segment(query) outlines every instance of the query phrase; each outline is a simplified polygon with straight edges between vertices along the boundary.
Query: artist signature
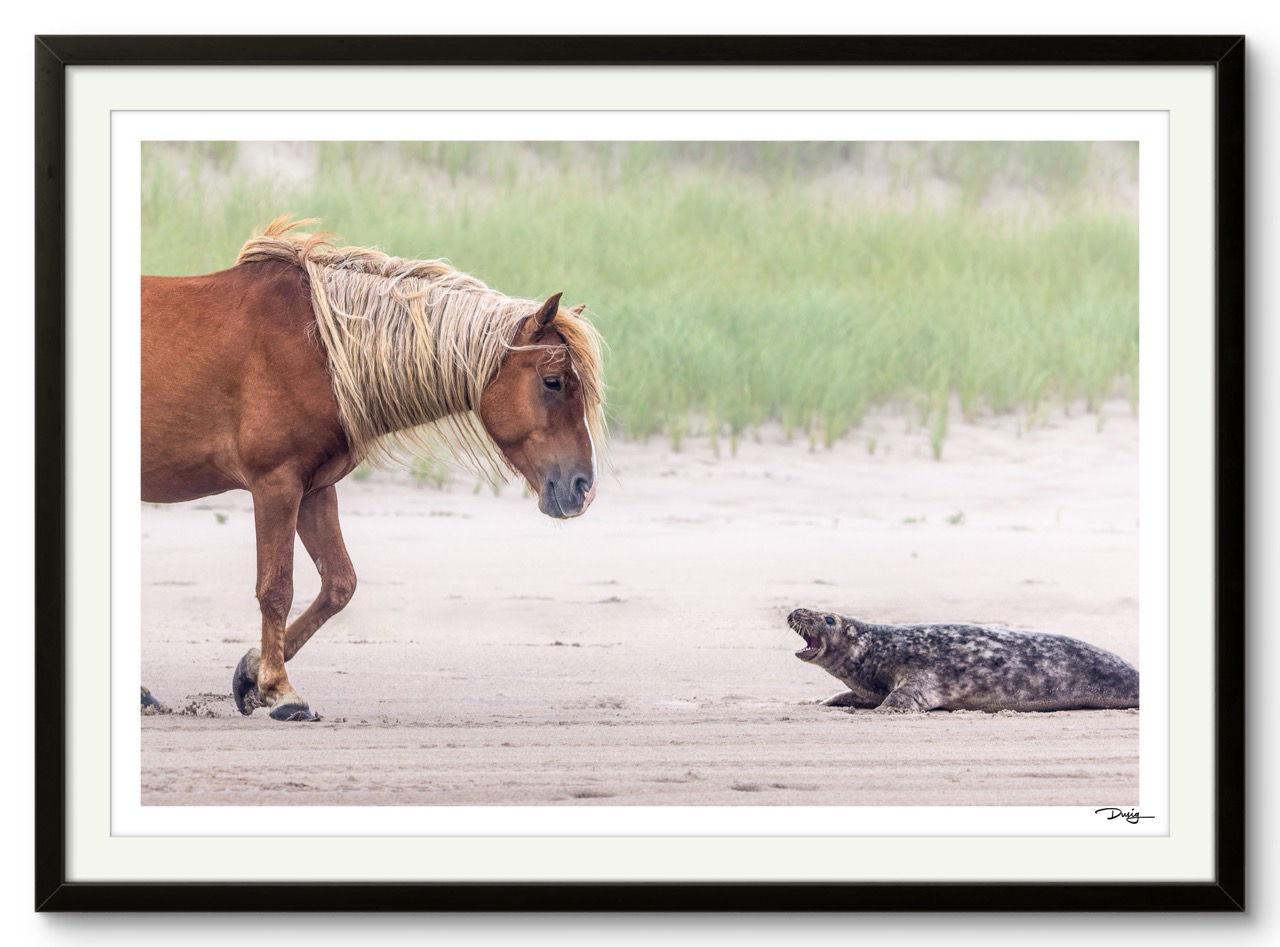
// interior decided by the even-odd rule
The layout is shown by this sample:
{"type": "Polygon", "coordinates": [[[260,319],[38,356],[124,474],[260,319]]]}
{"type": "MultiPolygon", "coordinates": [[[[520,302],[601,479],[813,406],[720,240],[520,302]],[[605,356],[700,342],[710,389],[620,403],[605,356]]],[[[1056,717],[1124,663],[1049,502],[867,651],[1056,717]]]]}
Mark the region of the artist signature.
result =
{"type": "Polygon", "coordinates": [[[1151,819],[1155,816],[1145,815],[1140,815],[1136,809],[1125,809],[1112,807],[1096,809],[1095,814],[1105,814],[1108,821],[1116,819],[1124,819],[1127,823],[1135,824],[1141,819],[1151,819]]]}

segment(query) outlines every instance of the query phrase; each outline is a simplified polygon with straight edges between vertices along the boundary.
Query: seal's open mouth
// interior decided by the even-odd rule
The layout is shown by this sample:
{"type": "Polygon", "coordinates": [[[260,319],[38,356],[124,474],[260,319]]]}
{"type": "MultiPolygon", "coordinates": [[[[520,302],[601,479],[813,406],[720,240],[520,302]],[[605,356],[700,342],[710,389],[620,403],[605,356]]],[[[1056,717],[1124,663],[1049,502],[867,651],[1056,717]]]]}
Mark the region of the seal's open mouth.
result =
{"type": "Polygon", "coordinates": [[[803,660],[811,660],[818,655],[820,648],[820,641],[816,638],[802,632],[798,632],[804,639],[806,643],[805,647],[795,653],[797,657],[803,660]]]}
{"type": "Polygon", "coordinates": [[[821,648],[821,638],[807,631],[792,618],[788,623],[793,630],[805,640],[805,647],[795,653],[796,657],[806,661],[811,661],[817,656],[821,648]]]}

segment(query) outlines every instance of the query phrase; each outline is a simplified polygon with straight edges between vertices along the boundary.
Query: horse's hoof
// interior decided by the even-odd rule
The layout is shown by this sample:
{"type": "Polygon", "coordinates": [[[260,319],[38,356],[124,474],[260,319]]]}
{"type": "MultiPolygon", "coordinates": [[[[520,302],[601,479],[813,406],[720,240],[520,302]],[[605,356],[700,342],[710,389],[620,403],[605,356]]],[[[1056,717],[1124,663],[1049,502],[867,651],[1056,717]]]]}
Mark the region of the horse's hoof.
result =
{"type": "Polygon", "coordinates": [[[140,685],[141,689],[141,708],[154,707],[159,709],[162,705],[151,693],[146,687],[140,685]]]}
{"type": "Polygon", "coordinates": [[[304,704],[289,702],[290,703],[279,704],[273,707],[269,713],[272,718],[279,721],[290,721],[313,722],[321,719],[304,704]]]}
{"type": "Polygon", "coordinates": [[[258,649],[250,649],[241,659],[233,674],[232,691],[236,706],[242,715],[251,715],[256,708],[265,706],[260,697],[257,686],[257,679],[260,655],[258,649]]]}

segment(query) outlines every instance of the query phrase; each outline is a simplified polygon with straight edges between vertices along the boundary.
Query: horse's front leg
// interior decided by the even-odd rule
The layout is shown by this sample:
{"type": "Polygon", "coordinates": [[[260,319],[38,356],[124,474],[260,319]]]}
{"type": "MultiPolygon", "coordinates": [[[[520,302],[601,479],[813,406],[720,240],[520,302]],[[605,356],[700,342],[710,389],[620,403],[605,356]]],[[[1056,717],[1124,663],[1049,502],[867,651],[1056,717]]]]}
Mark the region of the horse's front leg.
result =
{"type": "Polygon", "coordinates": [[[285,475],[263,481],[252,488],[257,542],[257,593],[262,619],[261,651],[246,653],[233,676],[233,694],[241,713],[250,714],[256,706],[267,706],[273,718],[279,720],[318,720],[306,702],[292,687],[285,669],[285,638],[286,622],[293,595],[293,549],[302,493],[301,483],[294,477],[285,475]]]}
{"type": "Polygon", "coordinates": [[[301,502],[297,524],[297,533],[313,561],[321,579],[320,591],[306,611],[291,623],[285,632],[284,659],[287,663],[326,621],[343,609],[353,596],[356,586],[356,575],[345,547],[339,523],[336,488],[331,485],[306,496],[301,502]]]}

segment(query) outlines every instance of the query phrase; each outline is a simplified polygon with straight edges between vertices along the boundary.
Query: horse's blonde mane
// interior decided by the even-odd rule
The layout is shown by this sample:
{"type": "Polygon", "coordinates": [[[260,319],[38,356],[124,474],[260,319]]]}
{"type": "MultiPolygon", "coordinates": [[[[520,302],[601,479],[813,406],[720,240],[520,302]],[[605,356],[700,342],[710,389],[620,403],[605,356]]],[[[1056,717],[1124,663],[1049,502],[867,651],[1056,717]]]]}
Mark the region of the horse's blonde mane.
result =
{"type": "MultiPolygon", "coordinates": [[[[539,309],[538,301],[508,297],[441,260],[405,260],[368,247],[335,247],[327,233],[303,233],[295,229],[317,222],[279,217],[243,245],[235,264],[280,260],[304,269],[309,280],[317,334],[325,350],[341,420],[354,458],[379,463],[445,455],[482,475],[499,475],[511,469],[483,428],[477,414],[481,393],[496,375],[524,320],[539,309]]],[[[560,310],[551,325],[563,338],[582,387],[588,429],[600,449],[606,444],[600,335],[589,322],[560,310]]]]}

